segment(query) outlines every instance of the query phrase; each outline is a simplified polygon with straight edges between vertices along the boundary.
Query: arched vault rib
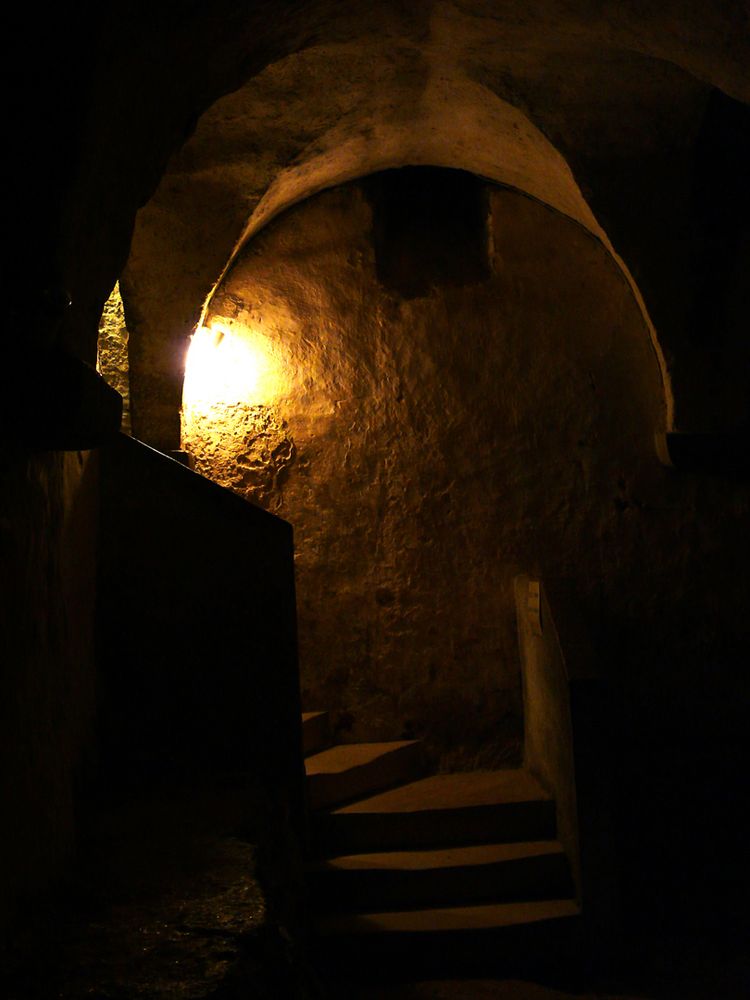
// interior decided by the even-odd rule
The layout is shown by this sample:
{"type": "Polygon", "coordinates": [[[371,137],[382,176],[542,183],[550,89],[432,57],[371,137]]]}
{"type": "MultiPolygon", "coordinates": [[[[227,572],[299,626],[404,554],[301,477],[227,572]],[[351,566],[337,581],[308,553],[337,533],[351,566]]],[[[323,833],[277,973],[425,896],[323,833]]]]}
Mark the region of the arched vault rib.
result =
{"type": "Polygon", "coordinates": [[[668,369],[655,329],[634,278],[586,202],[564,158],[524,114],[477,83],[464,79],[433,76],[421,95],[413,118],[359,122],[359,128],[352,129],[351,121],[328,130],[292,164],[276,176],[252,212],[202,307],[201,321],[205,318],[213,295],[248,241],[275,217],[297,203],[322,190],[382,170],[409,165],[430,165],[462,169],[534,198],[582,226],[605,246],[628,282],[643,317],[659,368],[664,392],[665,430],[672,427],[674,406],[668,369]]]}

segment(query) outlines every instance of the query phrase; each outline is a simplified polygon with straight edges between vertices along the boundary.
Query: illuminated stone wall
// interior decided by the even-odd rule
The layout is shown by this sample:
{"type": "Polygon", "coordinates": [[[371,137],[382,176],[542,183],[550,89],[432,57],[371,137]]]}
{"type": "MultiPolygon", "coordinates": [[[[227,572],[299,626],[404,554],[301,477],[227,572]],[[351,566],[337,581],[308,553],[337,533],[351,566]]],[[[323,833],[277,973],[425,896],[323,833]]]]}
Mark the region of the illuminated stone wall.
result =
{"type": "Polygon", "coordinates": [[[663,408],[658,369],[642,319],[623,278],[601,246],[581,228],[529,199],[495,187],[490,196],[489,275],[466,284],[445,285],[408,299],[378,282],[373,239],[373,211],[366,182],[326,191],[277,218],[250,244],[216,296],[208,323],[231,358],[232,375],[212,388],[199,377],[211,364],[188,365],[183,441],[198,471],[289,519],[295,527],[302,683],[306,708],[335,708],[351,738],[425,736],[445,766],[491,765],[511,759],[520,727],[520,694],[512,595],[512,576],[526,570],[573,576],[588,595],[614,591],[639,563],[637,551],[650,527],[640,513],[661,471],[651,442],[663,408]],[[254,388],[243,400],[236,375],[244,364],[254,388]]]}
{"type": "Polygon", "coordinates": [[[128,332],[125,320],[123,304],[118,282],[114,287],[104,306],[100,320],[97,353],[97,369],[112,388],[119,392],[123,399],[122,430],[127,433],[131,431],[130,412],[130,388],[128,350],[128,332]]]}

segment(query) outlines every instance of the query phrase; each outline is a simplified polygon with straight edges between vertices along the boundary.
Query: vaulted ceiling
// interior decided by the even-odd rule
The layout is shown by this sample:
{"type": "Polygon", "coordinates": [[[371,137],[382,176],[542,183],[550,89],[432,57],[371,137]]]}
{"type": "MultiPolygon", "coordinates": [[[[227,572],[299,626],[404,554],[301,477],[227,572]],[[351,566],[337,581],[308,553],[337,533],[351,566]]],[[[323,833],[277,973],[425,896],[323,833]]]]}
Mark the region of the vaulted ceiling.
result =
{"type": "MultiPolygon", "coordinates": [[[[208,25],[202,63],[192,69],[219,90],[218,77],[231,78],[234,89],[209,105],[186,142],[172,156],[153,196],[139,214],[122,285],[136,342],[142,340],[147,395],[174,409],[181,376],[182,344],[241,246],[274,215],[318,190],[388,167],[419,163],[459,167],[522,191],[580,223],[601,239],[621,264],[656,331],[651,334],[670,392],[665,355],[672,359],[690,313],[695,253],[688,221],[694,213],[696,158],[716,86],[736,98],[750,98],[746,66],[749,33],[740,30],[742,13],[728,4],[705,11],[699,4],[659,5],[659,12],[631,3],[605,5],[544,0],[531,4],[485,2],[355,5],[291,4],[286,18],[263,18],[259,6],[229,34],[217,31],[218,16],[208,25]]],[[[675,377],[690,381],[689,363],[675,377]]],[[[186,67],[174,65],[176,81],[186,67]]]]}

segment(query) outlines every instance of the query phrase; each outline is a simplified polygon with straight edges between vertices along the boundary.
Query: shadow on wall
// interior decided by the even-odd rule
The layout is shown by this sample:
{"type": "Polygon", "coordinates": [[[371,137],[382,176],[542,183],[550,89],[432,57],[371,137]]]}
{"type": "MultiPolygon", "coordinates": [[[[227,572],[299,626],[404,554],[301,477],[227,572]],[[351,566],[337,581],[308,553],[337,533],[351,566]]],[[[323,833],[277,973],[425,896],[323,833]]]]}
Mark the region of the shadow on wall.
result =
{"type": "Polygon", "coordinates": [[[0,505],[0,654],[3,665],[0,736],[0,783],[9,818],[0,835],[4,874],[0,903],[0,949],[7,945],[6,933],[25,935],[28,921],[18,919],[18,907],[43,889],[71,863],[76,837],[75,794],[88,778],[94,762],[96,681],[93,648],[93,615],[98,491],[95,454],[83,452],[38,452],[34,455],[3,442],[0,448],[3,477],[0,505]]]}

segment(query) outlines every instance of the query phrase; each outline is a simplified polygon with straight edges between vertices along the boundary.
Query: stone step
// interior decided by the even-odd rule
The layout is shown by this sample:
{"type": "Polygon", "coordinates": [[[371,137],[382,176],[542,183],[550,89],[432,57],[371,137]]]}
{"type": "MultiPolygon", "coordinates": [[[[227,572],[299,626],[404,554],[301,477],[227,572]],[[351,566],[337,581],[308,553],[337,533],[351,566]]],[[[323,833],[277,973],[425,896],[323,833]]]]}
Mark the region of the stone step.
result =
{"type": "Polygon", "coordinates": [[[328,747],[331,743],[330,720],[329,712],[324,711],[302,712],[302,737],[303,755],[307,757],[328,747]]]}
{"type": "Polygon", "coordinates": [[[420,740],[359,743],[337,745],[306,758],[305,763],[309,801],[312,809],[322,809],[352,800],[392,786],[400,782],[410,782],[423,770],[423,748],[420,740]]]}
{"type": "Polygon", "coordinates": [[[367,969],[367,980],[386,979],[394,975],[401,978],[406,970],[411,979],[461,977],[533,978],[542,982],[547,976],[575,980],[580,974],[582,933],[579,907],[573,899],[548,900],[349,914],[328,914],[318,920],[316,948],[323,965],[335,971],[337,979],[367,969]]]}
{"type": "Polygon", "coordinates": [[[561,845],[555,841],[474,845],[433,850],[399,851],[339,856],[309,866],[307,874],[308,887],[317,910],[363,910],[409,908],[489,901],[533,900],[562,898],[575,895],[567,858],[561,845]]]}
{"type": "Polygon", "coordinates": [[[503,771],[482,771],[433,775],[359,800],[314,816],[313,831],[317,851],[326,855],[372,851],[383,851],[487,843],[554,840],[556,836],[555,804],[551,797],[530,774],[522,769],[510,769],[503,771]]]}
{"type": "Polygon", "coordinates": [[[507,927],[525,926],[539,922],[573,918],[580,916],[580,908],[574,899],[565,899],[484,904],[480,905],[361,913],[334,914],[325,916],[318,921],[316,929],[319,936],[405,935],[434,934],[461,932],[492,931],[507,927]]]}

